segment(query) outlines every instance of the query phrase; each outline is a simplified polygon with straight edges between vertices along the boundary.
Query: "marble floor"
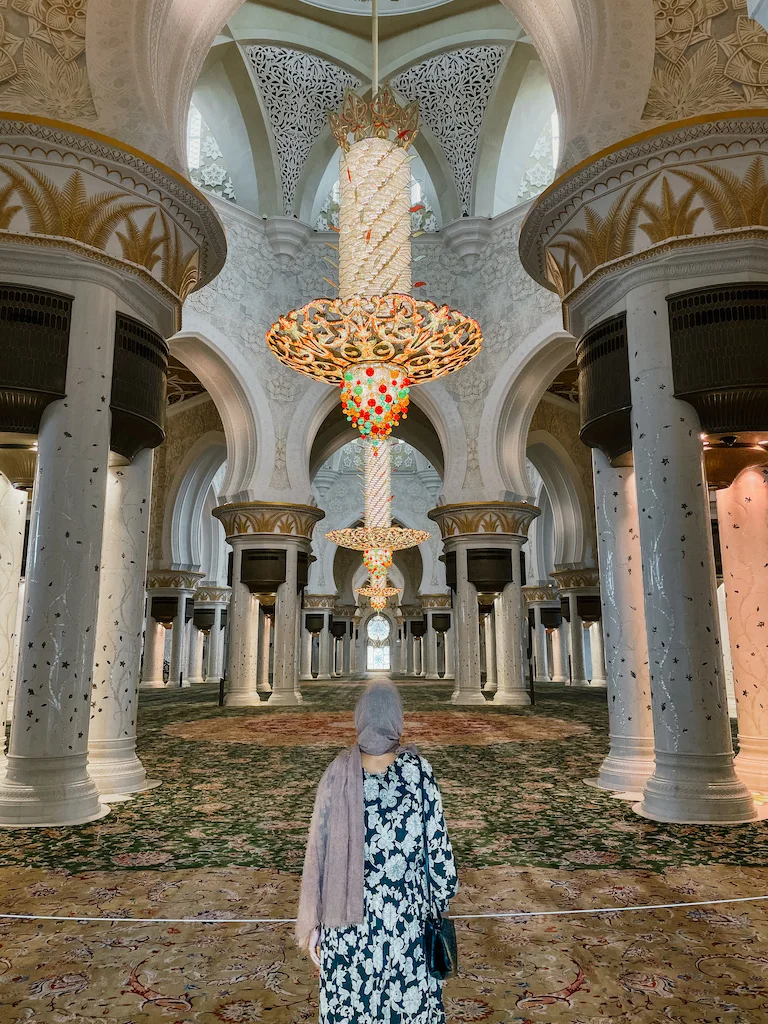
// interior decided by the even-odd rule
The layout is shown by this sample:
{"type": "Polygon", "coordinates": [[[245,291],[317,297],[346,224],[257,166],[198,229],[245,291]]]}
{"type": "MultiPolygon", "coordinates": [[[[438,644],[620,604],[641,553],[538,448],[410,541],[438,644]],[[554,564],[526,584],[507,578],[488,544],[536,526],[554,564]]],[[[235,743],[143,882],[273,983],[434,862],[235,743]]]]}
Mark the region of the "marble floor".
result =
{"type": "MultiPolygon", "coordinates": [[[[218,1024],[296,1024],[317,1019],[316,982],[310,965],[290,943],[290,925],[237,922],[293,916],[304,840],[315,784],[337,749],[351,739],[351,709],[359,690],[356,686],[310,684],[300,709],[219,709],[213,688],[141,693],[140,755],[160,787],[114,806],[108,818],[72,829],[16,830],[0,834],[0,912],[8,914],[151,918],[151,924],[0,920],[0,1024],[218,1024]],[[178,917],[226,923],[176,923],[178,917]]],[[[462,974],[445,988],[449,1022],[508,1022],[754,1024],[768,1020],[768,901],[622,912],[619,907],[685,903],[768,894],[768,824],[713,828],[661,825],[638,818],[627,803],[587,786],[606,750],[607,720],[604,693],[542,686],[534,709],[452,709],[445,684],[403,686],[407,739],[416,741],[435,767],[460,868],[461,890],[452,910],[457,914],[614,908],[603,914],[458,921],[462,974]]]]}

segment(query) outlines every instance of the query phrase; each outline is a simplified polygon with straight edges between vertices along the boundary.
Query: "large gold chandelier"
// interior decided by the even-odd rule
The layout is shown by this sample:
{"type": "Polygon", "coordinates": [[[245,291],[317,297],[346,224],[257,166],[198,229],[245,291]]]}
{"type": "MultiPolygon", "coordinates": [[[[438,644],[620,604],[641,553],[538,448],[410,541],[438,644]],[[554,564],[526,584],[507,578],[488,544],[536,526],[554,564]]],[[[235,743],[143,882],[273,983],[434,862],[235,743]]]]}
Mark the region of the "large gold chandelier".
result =
{"type": "Polygon", "coordinates": [[[343,413],[361,434],[365,448],[365,525],[361,528],[329,532],[327,538],[340,546],[362,551],[370,583],[358,591],[379,611],[398,590],[387,583],[395,551],[417,546],[428,539],[430,534],[391,525],[391,463],[388,439],[394,426],[407,417],[411,388],[461,369],[479,353],[483,340],[478,322],[458,311],[412,296],[411,159],[407,153],[418,132],[418,104],[400,106],[389,88],[378,89],[378,2],[373,0],[374,64],[372,99],[368,101],[347,89],[340,114],[329,113],[330,126],[341,150],[338,244],[338,298],[319,298],[280,317],[267,332],[267,345],[279,360],[297,372],[340,388],[343,413]]]}

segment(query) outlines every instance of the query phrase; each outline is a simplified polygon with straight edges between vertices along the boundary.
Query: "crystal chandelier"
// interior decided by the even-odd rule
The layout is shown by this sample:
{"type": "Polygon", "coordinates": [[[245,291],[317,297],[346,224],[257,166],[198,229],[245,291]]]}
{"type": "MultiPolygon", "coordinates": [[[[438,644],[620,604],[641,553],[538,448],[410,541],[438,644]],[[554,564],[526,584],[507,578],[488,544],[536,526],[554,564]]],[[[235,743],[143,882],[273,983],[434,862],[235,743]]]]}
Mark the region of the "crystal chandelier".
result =
{"type": "Polygon", "coordinates": [[[418,132],[418,104],[400,105],[388,87],[378,89],[378,0],[373,0],[373,82],[370,102],[347,89],[340,114],[329,113],[330,126],[341,151],[338,245],[338,298],[319,298],[280,317],[267,332],[267,346],[280,361],[297,372],[340,388],[343,413],[360,434],[365,445],[365,525],[361,528],[329,532],[326,538],[342,547],[362,551],[370,583],[358,591],[380,612],[399,591],[387,583],[394,552],[419,545],[429,539],[429,533],[391,525],[391,463],[388,439],[394,426],[407,417],[411,388],[463,368],[481,351],[482,335],[478,322],[454,309],[412,296],[410,161],[408,151],[418,132]]]}

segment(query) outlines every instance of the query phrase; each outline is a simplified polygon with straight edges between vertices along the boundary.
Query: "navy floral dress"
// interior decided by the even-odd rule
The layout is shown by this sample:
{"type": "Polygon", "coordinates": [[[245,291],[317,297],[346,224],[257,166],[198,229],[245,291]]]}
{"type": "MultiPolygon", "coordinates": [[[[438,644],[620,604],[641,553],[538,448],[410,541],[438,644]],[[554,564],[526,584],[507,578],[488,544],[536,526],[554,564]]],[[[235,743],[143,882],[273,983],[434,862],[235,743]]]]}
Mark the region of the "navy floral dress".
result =
{"type": "Polygon", "coordinates": [[[323,929],[321,939],[320,1024],[445,1024],[441,982],[427,973],[423,941],[427,904],[423,827],[425,821],[434,907],[444,913],[457,890],[457,873],[444,819],[440,793],[429,762],[405,750],[383,774],[364,773],[365,826],[364,924],[351,927],[323,929]],[[422,808],[421,771],[423,775],[425,804],[422,808]]]}

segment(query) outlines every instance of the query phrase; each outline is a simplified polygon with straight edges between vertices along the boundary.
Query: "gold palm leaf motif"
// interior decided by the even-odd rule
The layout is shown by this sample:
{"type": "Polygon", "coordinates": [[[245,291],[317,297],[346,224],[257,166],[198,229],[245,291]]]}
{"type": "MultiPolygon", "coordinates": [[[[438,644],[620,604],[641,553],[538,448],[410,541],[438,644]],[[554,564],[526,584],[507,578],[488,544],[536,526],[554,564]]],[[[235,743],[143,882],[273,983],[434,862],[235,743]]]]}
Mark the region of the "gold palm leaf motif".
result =
{"type": "Polygon", "coordinates": [[[164,245],[167,237],[163,234],[152,237],[157,218],[157,214],[153,212],[142,228],[138,228],[132,216],[125,216],[125,233],[117,231],[116,235],[120,243],[123,257],[127,260],[144,267],[151,272],[161,258],[160,248],[164,245]]]}
{"type": "Polygon", "coordinates": [[[162,260],[162,279],[166,286],[183,300],[189,295],[196,285],[199,273],[198,269],[199,253],[196,249],[188,257],[184,256],[181,234],[177,226],[168,222],[164,214],[161,215],[165,232],[163,240],[164,246],[162,260]]]}
{"type": "Polygon", "coordinates": [[[74,171],[62,188],[33,166],[19,165],[30,178],[25,176],[16,166],[4,165],[1,170],[10,178],[29,219],[29,230],[33,233],[73,239],[100,249],[105,249],[115,226],[128,214],[144,208],[147,204],[128,201],[122,192],[101,192],[88,198],[83,177],[79,171],[74,171]]]}
{"type": "Polygon", "coordinates": [[[757,155],[750,164],[743,179],[725,168],[715,165],[705,165],[703,171],[679,170],[675,173],[696,188],[700,199],[710,215],[716,230],[721,231],[743,227],[767,225],[768,205],[768,183],[762,158],[757,155]]]}
{"type": "Polygon", "coordinates": [[[9,205],[9,201],[16,189],[15,183],[11,182],[0,190],[0,230],[5,230],[9,228],[10,223],[15,215],[24,208],[18,205],[9,205]]]}
{"type": "Polygon", "coordinates": [[[667,239],[694,234],[695,223],[705,207],[701,206],[692,208],[693,202],[697,195],[696,187],[691,187],[679,198],[675,196],[667,176],[662,179],[660,204],[646,200],[642,204],[642,211],[649,217],[649,221],[639,224],[640,229],[646,233],[653,244],[667,239]]]}
{"type": "Polygon", "coordinates": [[[633,250],[637,225],[645,196],[655,179],[651,179],[636,192],[629,188],[617,197],[603,218],[588,206],[584,208],[585,227],[563,232],[561,237],[570,241],[551,246],[563,250],[569,258],[573,259],[585,277],[596,268],[625,256],[633,250]]]}

